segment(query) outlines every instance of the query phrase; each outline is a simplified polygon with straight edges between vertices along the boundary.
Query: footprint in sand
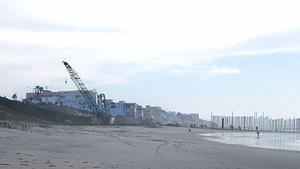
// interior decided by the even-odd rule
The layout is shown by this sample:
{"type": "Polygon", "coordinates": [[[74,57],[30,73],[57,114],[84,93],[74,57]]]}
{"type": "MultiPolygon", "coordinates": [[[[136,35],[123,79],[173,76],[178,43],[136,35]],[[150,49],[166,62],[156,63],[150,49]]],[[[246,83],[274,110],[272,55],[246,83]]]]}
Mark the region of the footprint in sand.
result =
{"type": "Polygon", "coordinates": [[[19,161],[22,163],[28,163],[30,161],[19,161]]]}

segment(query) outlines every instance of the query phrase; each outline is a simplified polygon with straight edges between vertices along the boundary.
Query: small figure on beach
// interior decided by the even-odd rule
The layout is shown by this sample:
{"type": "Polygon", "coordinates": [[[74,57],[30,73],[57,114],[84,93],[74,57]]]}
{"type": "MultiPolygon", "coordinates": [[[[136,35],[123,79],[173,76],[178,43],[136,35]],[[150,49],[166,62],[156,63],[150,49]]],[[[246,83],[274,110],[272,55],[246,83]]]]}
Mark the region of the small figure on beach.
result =
{"type": "Polygon", "coordinates": [[[260,131],[259,133],[258,127],[256,127],[256,132],[258,138],[260,133],[260,131]]]}

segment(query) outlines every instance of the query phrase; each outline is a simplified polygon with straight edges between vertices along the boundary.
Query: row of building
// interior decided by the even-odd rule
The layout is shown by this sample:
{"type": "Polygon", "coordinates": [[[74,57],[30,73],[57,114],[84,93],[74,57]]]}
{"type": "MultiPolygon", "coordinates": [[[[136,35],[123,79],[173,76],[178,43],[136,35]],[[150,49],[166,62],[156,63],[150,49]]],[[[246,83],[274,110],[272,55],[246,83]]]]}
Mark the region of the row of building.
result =
{"type": "MultiPolygon", "coordinates": [[[[197,126],[203,125],[203,121],[199,119],[199,114],[185,114],[177,112],[167,111],[158,106],[152,106],[148,105],[144,107],[135,103],[127,103],[123,101],[114,102],[113,99],[109,99],[101,100],[102,97],[94,90],[89,90],[90,94],[93,98],[97,105],[99,105],[99,109],[101,109],[100,104],[102,102],[104,102],[105,107],[105,111],[113,116],[129,117],[141,120],[150,120],[162,124],[175,124],[187,126],[194,124],[197,126]]],[[[52,105],[71,107],[79,110],[90,111],[92,110],[86,102],[79,91],[63,91],[53,92],[49,90],[38,93],[34,92],[30,93],[26,93],[26,100],[33,104],[54,104],[52,105]]]]}

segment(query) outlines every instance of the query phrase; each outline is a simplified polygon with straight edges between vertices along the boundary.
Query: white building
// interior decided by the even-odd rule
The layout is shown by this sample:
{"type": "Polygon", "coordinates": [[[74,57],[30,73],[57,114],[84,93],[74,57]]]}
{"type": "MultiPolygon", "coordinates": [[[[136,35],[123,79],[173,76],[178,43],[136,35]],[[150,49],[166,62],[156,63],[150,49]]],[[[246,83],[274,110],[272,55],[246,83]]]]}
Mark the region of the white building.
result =
{"type": "Polygon", "coordinates": [[[106,105],[106,109],[111,115],[116,116],[124,116],[136,118],[141,119],[145,118],[144,117],[143,108],[137,104],[135,103],[127,103],[124,101],[120,101],[116,103],[111,99],[108,99],[105,101],[106,105]]]}
{"type": "Polygon", "coordinates": [[[26,99],[28,99],[31,103],[35,104],[42,103],[51,104],[55,104],[55,105],[59,104],[60,100],[60,92],[52,92],[47,90],[42,93],[36,94],[38,93],[26,93],[26,99]]]}
{"type": "MultiPolygon", "coordinates": [[[[63,91],[55,92],[49,91],[45,91],[42,93],[37,94],[35,93],[26,93],[26,99],[30,101],[31,103],[35,104],[42,103],[49,104],[53,104],[61,106],[71,107],[79,110],[92,111],[91,107],[87,104],[85,100],[82,96],[80,92],[81,91],[63,91]]],[[[89,90],[90,94],[94,100],[95,104],[97,104],[97,92],[93,90],[89,90]]]]}
{"type": "Polygon", "coordinates": [[[146,119],[150,119],[156,122],[161,122],[159,123],[165,124],[167,123],[166,116],[167,113],[162,108],[158,106],[154,106],[146,105],[146,106],[143,113],[144,113],[144,118],[146,119]]]}
{"type": "Polygon", "coordinates": [[[177,113],[178,112],[172,112],[170,111],[166,113],[166,117],[167,123],[177,123],[178,122],[177,113]]]}

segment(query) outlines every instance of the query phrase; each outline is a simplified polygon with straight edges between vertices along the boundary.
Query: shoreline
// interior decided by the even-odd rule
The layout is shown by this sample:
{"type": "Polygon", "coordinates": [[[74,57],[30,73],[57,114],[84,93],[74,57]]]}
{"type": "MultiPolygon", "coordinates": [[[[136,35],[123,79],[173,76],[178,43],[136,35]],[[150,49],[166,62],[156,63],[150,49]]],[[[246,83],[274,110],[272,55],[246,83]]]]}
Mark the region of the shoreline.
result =
{"type": "Polygon", "coordinates": [[[283,133],[265,132],[258,137],[252,132],[224,132],[220,131],[222,132],[218,132],[202,133],[197,135],[202,136],[207,140],[219,143],[227,144],[232,145],[238,145],[252,148],[256,148],[274,150],[279,150],[296,152],[300,152],[300,145],[299,143],[300,133],[283,133]]]}

